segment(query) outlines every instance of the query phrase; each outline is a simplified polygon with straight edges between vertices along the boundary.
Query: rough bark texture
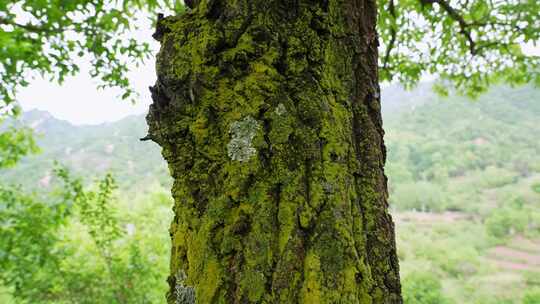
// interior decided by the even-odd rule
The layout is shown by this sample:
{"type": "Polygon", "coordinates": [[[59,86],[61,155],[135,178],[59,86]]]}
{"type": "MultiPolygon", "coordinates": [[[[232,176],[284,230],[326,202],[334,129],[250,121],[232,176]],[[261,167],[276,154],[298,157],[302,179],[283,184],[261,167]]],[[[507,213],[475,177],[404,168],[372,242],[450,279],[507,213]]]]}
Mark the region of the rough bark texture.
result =
{"type": "Polygon", "coordinates": [[[401,303],[400,286],[393,223],[387,211],[387,186],[383,168],[385,160],[377,69],[376,0],[287,1],[283,0],[203,0],[190,2],[194,9],[176,17],[160,18],[155,36],[162,44],[157,63],[158,81],[151,89],[154,101],[148,115],[149,137],[161,146],[174,180],[173,190],[175,219],[171,226],[172,247],[169,303],[401,303]]]}

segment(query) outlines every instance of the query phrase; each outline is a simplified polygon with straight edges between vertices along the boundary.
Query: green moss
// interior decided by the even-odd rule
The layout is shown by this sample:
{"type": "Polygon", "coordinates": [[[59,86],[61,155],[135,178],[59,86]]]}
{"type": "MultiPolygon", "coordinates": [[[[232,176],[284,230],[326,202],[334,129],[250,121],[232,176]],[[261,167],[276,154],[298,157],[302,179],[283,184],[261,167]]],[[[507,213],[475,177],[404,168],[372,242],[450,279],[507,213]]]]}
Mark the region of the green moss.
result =
{"type": "Polygon", "coordinates": [[[250,302],[254,303],[258,303],[261,299],[266,291],[265,287],[266,279],[263,273],[259,271],[253,269],[253,270],[244,271],[242,278],[240,280],[240,287],[250,302]]]}
{"type": "Polygon", "coordinates": [[[313,252],[309,252],[304,261],[304,280],[302,289],[300,295],[300,303],[304,303],[308,304],[315,303],[323,303],[321,300],[321,283],[320,285],[321,274],[320,259],[313,252]]]}
{"type": "Polygon", "coordinates": [[[291,239],[293,230],[297,227],[295,222],[296,218],[296,209],[299,207],[295,201],[284,201],[280,203],[280,207],[278,211],[279,233],[278,243],[279,253],[282,253],[291,239]]]}

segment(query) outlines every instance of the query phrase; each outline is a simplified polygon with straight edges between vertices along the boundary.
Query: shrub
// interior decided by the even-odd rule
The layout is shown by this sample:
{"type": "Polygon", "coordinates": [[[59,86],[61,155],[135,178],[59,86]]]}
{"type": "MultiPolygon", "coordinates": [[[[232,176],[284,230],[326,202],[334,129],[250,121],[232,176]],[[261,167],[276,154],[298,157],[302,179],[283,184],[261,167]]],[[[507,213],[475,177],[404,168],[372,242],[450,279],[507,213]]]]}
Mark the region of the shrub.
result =
{"type": "Polygon", "coordinates": [[[481,181],[481,186],[488,188],[498,188],[508,184],[515,183],[517,179],[516,173],[505,169],[504,169],[491,166],[486,168],[482,174],[481,181]]]}
{"type": "Polygon", "coordinates": [[[403,296],[405,304],[445,304],[450,303],[448,299],[443,296],[441,284],[437,277],[431,273],[427,273],[413,272],[403,279],[403,296]]]}
{"type": "Polygon", "coordinates": [[[540,303],[540,288],[536,287],[538,288],[534,288],[526,290],[522,302],[522,304],[536,304],[540,303]]]}
{"type": "MultiPolygon", "coordinates": [[[[55,175],[63,181],[62,187],[48,195],[39,196],[25,194],[21,188],[12,188],[0,187],[0,288],[0,292],[8,293],[16,303],[77,303],[82,304],[105,303],[159,303],[164,292],[165,283],[159,272],[165,269],[150,259],[150,252],[154,254],[155,250],[134,235],[126,235],[122,223],[117,216],[116,185],[114,178],[109,174],[92,186],[85,186],[81,179],[72,178],[67,170],[58,168],[55,175]],[[73,295],[77,296],[76,302],[72,299],[73,295]]],[[[3,298],[0,293],[0,303],[6,303],[3,298]]]]}
{"type": "Polygon", "coordinates": [[[441,211],[445,209],[446,205],[445,194],[439,185],[426,182],[419,182],[415,183],[406,183],[397,185],[391,198],[392,202],[395,202],[396,207],[402,210],[409,210],[434,211],[441,211]]]}
{"type": "Polygon", "coordinates": [[[532,183],[531,189],[535,192],[539,194],[540,194],[540,183],[534,183],[533,185],[532,183]]]}
{"type": "Polygon", "coordinates": [[[488,234],[496,238],[504,238],[508,236],[519,232],[523,232],[526,228],[528,224],[528,214],[521,209],[511,208],[502,208],[494,211],[489,215],[485,222],[486,227],[488,234]]]}
{"type": "Polygon", "coordinates": [[[531,286],[535,286],[540,287],[540,272],[539,272],[532,270],[524,273],[524,278],[527,285],[531,286]]]}

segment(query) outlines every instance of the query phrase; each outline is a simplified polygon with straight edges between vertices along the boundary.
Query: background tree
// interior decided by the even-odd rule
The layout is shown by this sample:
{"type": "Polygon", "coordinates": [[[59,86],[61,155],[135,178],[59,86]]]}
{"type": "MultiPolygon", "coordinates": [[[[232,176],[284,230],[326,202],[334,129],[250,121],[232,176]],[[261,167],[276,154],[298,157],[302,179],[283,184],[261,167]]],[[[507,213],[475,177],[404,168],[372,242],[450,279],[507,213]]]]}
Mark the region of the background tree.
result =
{"type": "Polygon", "coordinates": [[[448,304],[449,302],[443,295],[441,284],[436,276],[431,273],[410,273],[407,277],[403,278],[403,282],[404,304],[448,304]]]}
{"type": "Polygon", "coordinates": [[[159,7],[174,9],[173,1],[145,0],[128,0],[114,1],[92,0],[56,1],[15,0],[0,2],[0,78],[2,82],[0,89],[0,109],[5,109],[14,99],[18,87],[29,85],[30,77],[40,74],[54,82],[62,83],[66,76],[73,75],[79,72],[81,61],[89,61],[91,67],[90,74],[101,81],[100,87],[120,87],[123,91],[122,98],[132,97],[134,92],[126,75],[130,65],[141,63],[143,59],[148,58],[151,54],[148,44],[139,42],[135,39],[125,35],[137,27],[137,22],[141,17],[140,11],[156,11],[159,7]]]}
{"type": "MultiPolygon", "coordinates": [[[[146,16],[140,12],[153,12],[160,8],[169,11],[182,9],[181,5],[175,1],[163,0],[128,0],[114,1],[92,0],[55,1],[41,0],[0,1],[0,124],[8,117],[18,116],[20,109],[16,101],[17,90],[30,84],[32,78],[39,75],[53,82],[62,83],[66,77],[78,74],[82,62],[90,62],[90,75],[100,81],[99,88],[116,87],[121,89],[121,98],[135,101],[136,95],[126,75],[130,66],[138,65],[151,56],[149,45],[128,36],[129,32],[137,29],[138,20],[146,16]]],[[[0,163],[10,162],[12,166],[17,157],[36,151],[29,129],[0,128],[0,163]]]]}
{"type": "Polygon", "coordinates": [[[383,0],[378,2],[380,15],[378,27],[383,43],[380,59],[381,81],[397,80],[410,86],[418,82],[422,75],[430,74],[439,79],[439,92],[446,93],[453,87],[459,91],[475,96],[494,83],[503,82],[514,85],[532,82],[540,86],[540,56],[528,55],[521,50],[524,43],[535,44],[540,40],[540,2],[532,0],[513,0],[505,1],[473,0],[407,0],[401,1],[383,0]]]}

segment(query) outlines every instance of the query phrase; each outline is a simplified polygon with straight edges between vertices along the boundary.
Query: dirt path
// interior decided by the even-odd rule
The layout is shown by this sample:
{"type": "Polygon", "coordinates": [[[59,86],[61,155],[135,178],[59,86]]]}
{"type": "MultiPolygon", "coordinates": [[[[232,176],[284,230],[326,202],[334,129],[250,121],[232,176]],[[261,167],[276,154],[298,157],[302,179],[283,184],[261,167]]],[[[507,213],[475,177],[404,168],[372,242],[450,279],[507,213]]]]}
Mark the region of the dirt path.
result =
{"type": "Polygon", "coordinates": [[[494,257],[499,258],[506,260],[517,261],[522,262],[528,265],[540,266],[540,254],[534,254],[527,252],[503,246],[497,246],[490,250],[490,254],[494,257]]]}
{"type": "Polygon", "coordinates": [[[411,211],[407,211],[393,214],[393,218],[396,224],[411,222],[422,225],[433,225],[443,223],[453,223],[457,221],[463,220],[467,220],[472,218],[472,216],[468,214],[460,212],[452,212],[448,211],[439,213],[411,211]]]}

